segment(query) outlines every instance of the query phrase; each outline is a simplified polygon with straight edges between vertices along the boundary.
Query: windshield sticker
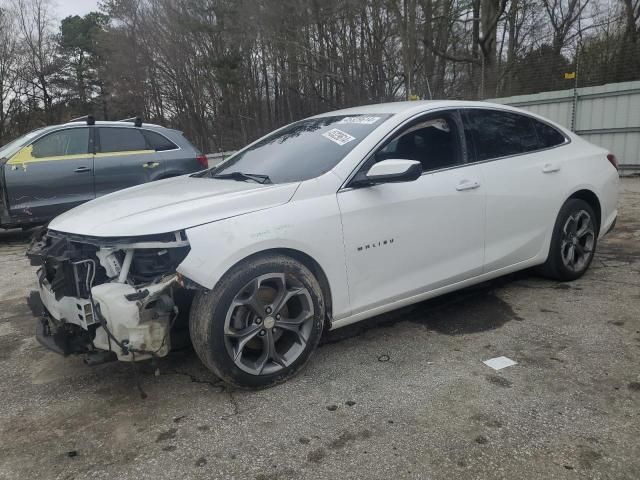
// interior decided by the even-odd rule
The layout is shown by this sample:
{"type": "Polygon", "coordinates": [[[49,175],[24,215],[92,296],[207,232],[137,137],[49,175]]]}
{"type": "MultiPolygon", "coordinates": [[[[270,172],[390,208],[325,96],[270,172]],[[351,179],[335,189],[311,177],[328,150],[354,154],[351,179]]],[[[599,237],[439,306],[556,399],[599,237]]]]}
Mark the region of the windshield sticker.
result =
{"type": "Polygon", "coordinates": [[[326,138],[341,146],[342,146],[356,139],[347,133],[335,128],[321,134],[326,138]]]}
{"type": "Polygon", "coordinates": [[[374,124],[379,121],[382,117],[372,116],[358,116],[354,117],[347,117],[336,123],[341,124],[361,124],[370,125],[374,124]]]}

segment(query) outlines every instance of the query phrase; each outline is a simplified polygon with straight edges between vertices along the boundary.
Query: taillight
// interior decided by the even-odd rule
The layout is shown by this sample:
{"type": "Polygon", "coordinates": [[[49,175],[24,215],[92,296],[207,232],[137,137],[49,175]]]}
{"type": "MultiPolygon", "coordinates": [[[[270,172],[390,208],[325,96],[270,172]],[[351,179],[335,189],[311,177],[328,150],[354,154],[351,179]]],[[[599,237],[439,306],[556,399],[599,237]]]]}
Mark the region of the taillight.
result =
{"type": "Polygon", "coordinates": [[[197,156],[196,159],[201,166],[205,169],[209,167],[208,162],[206,155],[202,154],[201,154],[197,156]]]}
{"type": "Polygon", "coordinates": [[[608,154],[607,157],[608,160],[618,171],[619,167],[618,162],[614,154],[608,154]]]}

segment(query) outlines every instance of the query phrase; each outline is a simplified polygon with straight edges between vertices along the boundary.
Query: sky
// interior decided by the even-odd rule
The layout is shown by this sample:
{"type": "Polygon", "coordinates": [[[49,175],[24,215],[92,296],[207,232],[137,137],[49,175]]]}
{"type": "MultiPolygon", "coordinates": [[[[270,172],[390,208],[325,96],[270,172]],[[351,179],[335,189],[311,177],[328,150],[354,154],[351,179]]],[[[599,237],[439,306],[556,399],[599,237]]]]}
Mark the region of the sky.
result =
{"type": "Polygon", "coordinates": [[[99,0],[55,0],[56,6],[56,16],[61,19],[71,15],[78,15],[82,16],[92,11],[97,10],[97,5],[99,0]]]}

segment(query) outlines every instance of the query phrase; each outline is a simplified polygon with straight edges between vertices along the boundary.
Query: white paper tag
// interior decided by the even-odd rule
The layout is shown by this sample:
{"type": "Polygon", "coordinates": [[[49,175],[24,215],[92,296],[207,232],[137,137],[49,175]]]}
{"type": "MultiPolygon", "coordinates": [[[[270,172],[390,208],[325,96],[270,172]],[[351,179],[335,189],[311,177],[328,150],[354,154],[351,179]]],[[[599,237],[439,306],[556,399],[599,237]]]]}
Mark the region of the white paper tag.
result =
{"type": "Polygon", "coordinates": [[[341,124],[364,124],[369,125],[374,124],[379,121],[381,117],[371,116],[357,116],[353,117],[347,117],[336,123],[341,124]]]}
{"type": "Polygon", "coordinates": [[[495,370],[499,370],[511,366],[516,365],[518,363],[504,356],[496,357],[482,362],[486,365],[494,369],[495,370]]]}
{"type": "Polygon", "coordinates": [[[342,131],[338,129],[332,129],[322,134],[326,138],[341,146],[346,144],[356,139],[347,133],[342,131]]]}

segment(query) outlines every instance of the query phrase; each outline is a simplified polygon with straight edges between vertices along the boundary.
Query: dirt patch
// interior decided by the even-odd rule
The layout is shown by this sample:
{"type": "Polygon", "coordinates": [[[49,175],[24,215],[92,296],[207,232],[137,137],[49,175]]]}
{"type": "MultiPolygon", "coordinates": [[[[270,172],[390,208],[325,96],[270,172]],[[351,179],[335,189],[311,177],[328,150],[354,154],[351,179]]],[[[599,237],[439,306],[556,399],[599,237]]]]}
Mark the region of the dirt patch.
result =
{"type": "Polygon", "coordinates": [[[489,383],[505,388],[509,388],[512,386],[512,382],[504,378],[497,375],[491,374],[490,375],[486,375],[485,378],[489,383]]]}
{"type": "Polygon", "coordinates": [[[593,469],[594,463],[602,458],[602,454],[586,446],[581,446],[579,451],[578,460],[581,467],[585,469],[593,469]]]}
{"type": "Polygon", "coordinates": [[[365,429],[361,431],[357,432],[350,432],[346,431],[341,434],[337,438],[328,443],[329,448],[334,449],[340,449],[344,448],[348,444],[357,440],[370,438],[372,435],[371,431],[365,429]]]}
{"type": "Polygon", "coordinates": [[[628,389],[631,391],[636,392],[640,392],[640,382],[630,382],[628,385],[628,389]]]}
{"type": "Polygon", "coordinates": [[[164,441],[173,439],[176,437],[177,429],[173,428],[161,433],[157,436],[156,443],[164,441]]]}
{"type": "Polygon", "coordinates": [[[320,463],[327,455],[327,454],[326,450],[322,447],[320,447],[308,453],[307,458],[308,461],[314,463],[320,463]]]}
{"type": "Polygon", "coordinates": [[[21,345],[22,337],[12,334],[0,335],[0,361],[6,360],[10,358],[13,352],[19,349],[21,345]]]}

